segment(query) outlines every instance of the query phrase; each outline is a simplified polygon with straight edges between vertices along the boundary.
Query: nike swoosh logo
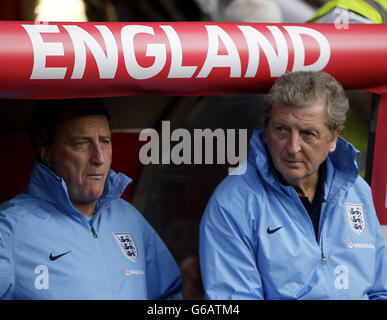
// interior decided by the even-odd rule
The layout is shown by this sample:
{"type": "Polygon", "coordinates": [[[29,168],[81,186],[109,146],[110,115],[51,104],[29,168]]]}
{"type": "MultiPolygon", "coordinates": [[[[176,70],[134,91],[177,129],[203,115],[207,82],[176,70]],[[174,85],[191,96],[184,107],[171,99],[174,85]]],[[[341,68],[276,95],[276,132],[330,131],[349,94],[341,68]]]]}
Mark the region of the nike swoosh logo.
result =
{"type": "Polygon", "coordinates": [[[279,226],[281,227],[278,227],[274,229],[270,229],[270,227],[267,228],[267,232],[268,234],[272,234],[276,232],[282,228],[284,226],[279,226]]]}
{"type": "Polygon", "coordinates": [[[72,251],[70,251],[54,256],[52,254],[51,252],[49,258],[51,261],[54,261],[71,252],[72,251]]]}

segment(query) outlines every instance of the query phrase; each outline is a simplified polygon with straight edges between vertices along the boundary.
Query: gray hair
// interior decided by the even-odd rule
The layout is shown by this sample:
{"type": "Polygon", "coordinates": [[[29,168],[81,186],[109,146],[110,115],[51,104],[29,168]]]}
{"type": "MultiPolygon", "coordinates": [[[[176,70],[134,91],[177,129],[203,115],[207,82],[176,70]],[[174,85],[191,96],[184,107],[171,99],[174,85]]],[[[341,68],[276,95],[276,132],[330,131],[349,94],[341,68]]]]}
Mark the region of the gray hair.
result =
{"type": "Polygon", "coordinates": [[[342,86],[336,79],[327,73],[323,72],[305,71],[287,73],[278,78],[264,99],[265,105],[265,115],[264,122],[266,126],[270,118],[272,107],[276,105],[284,105],[298,107],[306,107],[314,103],[326,103],[328,114],[326,124],[328,128],[332,131],[343,128],[349,107],[349,103],[342,86]]]}

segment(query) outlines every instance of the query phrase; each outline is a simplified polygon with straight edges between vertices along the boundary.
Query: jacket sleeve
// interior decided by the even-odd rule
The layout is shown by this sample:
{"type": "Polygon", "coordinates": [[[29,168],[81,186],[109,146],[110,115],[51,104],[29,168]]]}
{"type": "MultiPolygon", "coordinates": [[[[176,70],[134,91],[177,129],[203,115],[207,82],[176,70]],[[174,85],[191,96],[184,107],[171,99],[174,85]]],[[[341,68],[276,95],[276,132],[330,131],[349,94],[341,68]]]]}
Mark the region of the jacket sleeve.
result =
{"type": "Polygon", "coordinates": [[[387,300],[387,251],[386,244],[379,226],[376,220],[377,227],[376,242],[376,255],[375,260],[376,258],[375,265],[376,269],[375,272],[375,281],[374,285],[368,293],[369,298],[373,300],[387,300]]]}
{"type": "Polygon", "coordinates": [[[235,194],[230,198],[230,194],[217,196],[215,193],[210,200],[203,215],[200,227],[200,260],[203,284],[206,299],[216,299],[220,300],[235,299],[264,299],[262,283],[257,264],[257,246],[255,242],[256,237],[253,225],[253,220],[249,215],[245,206],[241,201],[238,206],[238,200],[235,194]],[[236,203],[232,201],[236,199],[236,203]]]}
{"type": "Polygon", "coordinates": [[[370,229],[375,238],[375,254],[374,271],[375,277],[373,285],[371,285],[370,290],[367,292],[369,299],[376,300],[387,300],[387,249],[386,244],[375,209],[372,198],[372,192],[370,186],[359,176],[357,183],[358,193],[363,203],[367,204],[368,210],[367,210],[369,221],[368,221],[370,229]]]}
{"type": "Polygon", "coordinates": [[[12,295],[13,281],[13,273],[11,247],[10,249],[9,241],[7,241],[9,234],[5,228],[5,224],[2,218],[2,214],[0,211],[0,299],[3,300],[7,299],[11,299],[12,295]]]}
{"type": "Polygon", "coordinates": [[[181,299],[182,281],[179,268],[176,263],[172,255],[162,240],[149,223],[143,218],[144,238],[144,242],[146,253],[146,269],[147,285],[148,299],[166,300],[181,299]]]}

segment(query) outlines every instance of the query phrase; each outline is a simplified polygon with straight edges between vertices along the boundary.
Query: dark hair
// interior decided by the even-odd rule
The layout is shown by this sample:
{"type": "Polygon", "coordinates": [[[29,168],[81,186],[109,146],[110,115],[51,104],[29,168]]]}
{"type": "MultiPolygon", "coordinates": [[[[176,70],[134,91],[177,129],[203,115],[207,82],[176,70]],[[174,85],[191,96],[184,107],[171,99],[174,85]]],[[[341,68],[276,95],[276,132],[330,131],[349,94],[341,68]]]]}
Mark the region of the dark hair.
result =
{"type": "Polygon", "coordinates": [[[39,159],[39,152],[40,148],[50,146],[55,140],[56,132],[55,132],[57,124],[65,117],[74,118],[83,115],[88,115],[97,114],[106,116],[110,126],[110,119],[109,112],[100,99],[63,99],[59,100],[41,100],[37,102],[32,112],[30,124],[29,135],[30,143],[33,150],[39,159]]]}

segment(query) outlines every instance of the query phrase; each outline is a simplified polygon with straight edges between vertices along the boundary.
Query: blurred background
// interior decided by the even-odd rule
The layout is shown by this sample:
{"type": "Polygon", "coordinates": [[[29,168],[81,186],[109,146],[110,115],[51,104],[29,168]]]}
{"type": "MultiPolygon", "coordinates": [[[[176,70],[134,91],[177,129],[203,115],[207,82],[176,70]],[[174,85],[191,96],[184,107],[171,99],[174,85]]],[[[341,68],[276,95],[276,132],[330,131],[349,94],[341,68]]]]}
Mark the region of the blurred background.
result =
{"type": "MultiPolygon", "coordinates": [[[[138,158],[138,152],[143,142],[138,141],[139,132],[146,127],[160,130],[162,120],[170,120],[171,130],[183,127],[192,133],[194,129],[248,129],[249,138],[253,129],[263,123],[263,96],[257,94],[197,96],[190,97],[142,95],[101,99],[111,113],[112,127],[115,134],[113,141],[113,169],[122,171],[134,179],[125,196],[145,217],[153,226],[165,242],[180,266],[184,277],[184,299],[200,299],[203,293],[198,262],[198,231],[200,220],[206,204],[214,189],[228,173],[229,164],[219,165],[142,165],[138,158]]],[[[306,23],[325,1],[308,0],[123,0],[0,0],[0,20],[53,21],[115,21],[132,22],[191,21],[223,21],[293,23],[306,23]]],[[[29,119],[35,100],[11,100],[1,99],[0,104],[0,131],[3,148],[1,162],[0,203],[23,191],[33,156],[29,146],[27,134],[29,119]]],[[[359,165],[364,175],[371,104],[371,96],[360,91],[347,91],[351,104],[351,113],[343,135],[360,149],[359,165]]]]}

